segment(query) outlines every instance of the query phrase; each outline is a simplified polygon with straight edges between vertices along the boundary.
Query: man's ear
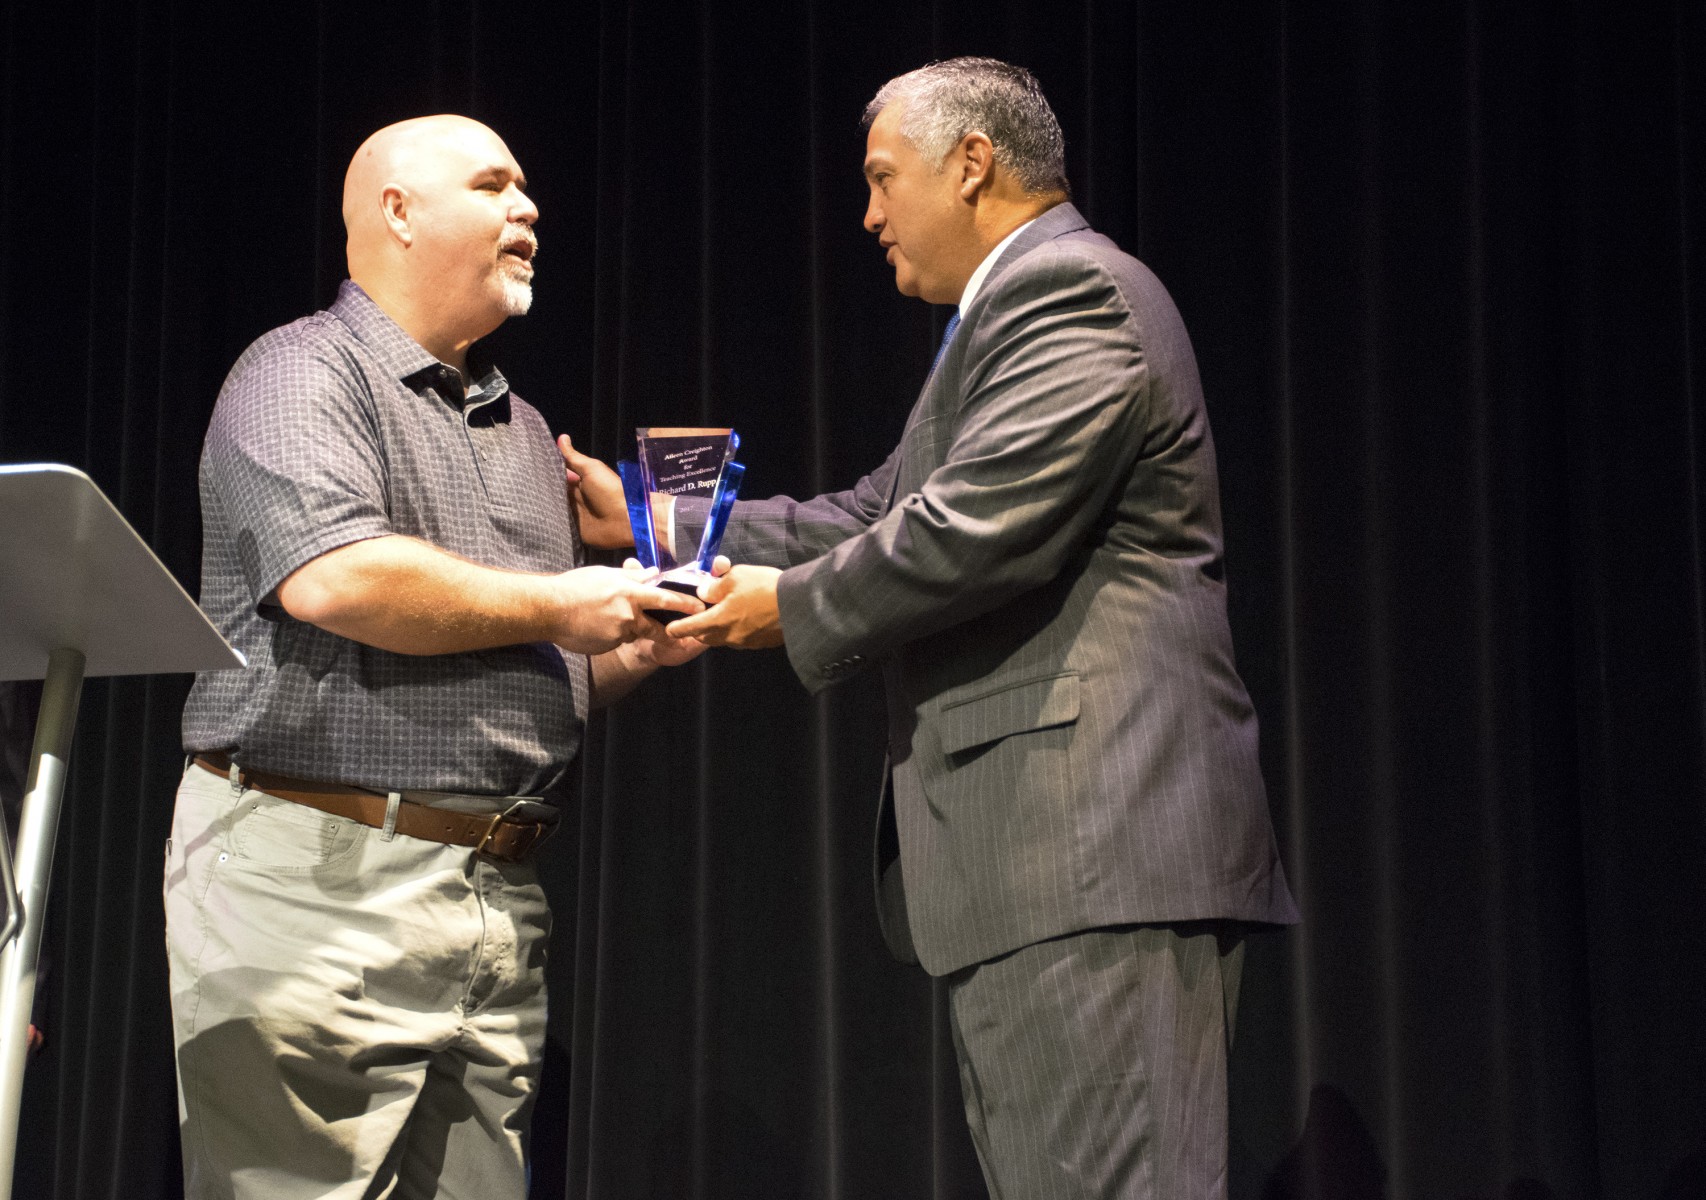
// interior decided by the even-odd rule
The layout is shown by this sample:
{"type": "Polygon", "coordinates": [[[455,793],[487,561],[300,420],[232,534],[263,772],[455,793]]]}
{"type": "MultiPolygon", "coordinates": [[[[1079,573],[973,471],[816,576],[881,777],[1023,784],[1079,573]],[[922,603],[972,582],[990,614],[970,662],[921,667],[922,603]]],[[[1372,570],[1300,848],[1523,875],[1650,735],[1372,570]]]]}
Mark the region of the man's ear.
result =
{"type": "Polygon", "coordinates": [[[963,138],[953,153],[953,158],[960,172],[959,191],[962,200],[970,201],[991,181],[994,162],[993,147],[989,138],[981,131],[972,131],[963,138]]]}
{"type": "Polygon", "coordinates": [[[382,216],[392,236],[404,247],[412,246],[413,234],[411,220],[411,198],[407,190],[396,184],[387,184],[381,191],[379,199],[382,216]]]}

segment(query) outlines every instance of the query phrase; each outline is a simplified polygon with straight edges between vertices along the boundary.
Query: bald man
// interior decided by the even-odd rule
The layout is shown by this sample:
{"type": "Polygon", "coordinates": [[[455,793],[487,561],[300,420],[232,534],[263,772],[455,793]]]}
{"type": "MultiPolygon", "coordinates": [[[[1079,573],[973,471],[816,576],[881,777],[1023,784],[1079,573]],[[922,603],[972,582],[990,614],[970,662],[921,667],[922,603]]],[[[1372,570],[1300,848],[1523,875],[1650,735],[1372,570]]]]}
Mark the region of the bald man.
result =
{"type": "Polygon", "coordinates": [[[557,818],[544,796],[577,754],[587,709],[618,697],[655,668],[687,661],[703,649],[669,640],[645,610],[699,611],[697,600],[639,584],[623,570],[583,566],[560,461],[543,418],[511,392],[479,341],[531,303],[537,214],[520,167],[494,131],[460,116],[431,116],[383,128],[358,149],[342,197],[350,275],[330,308],[261,336],[234,365],[216,404],[201,460],[204,608],[249,661],[247,670],[199,675],[183,712],[186,764],[167,850],[164,886],[187,1196],[201,1198],[523,1197],[527,1124],[545,1034],[544,957],[550,917],[530,858],[557,818]]]}

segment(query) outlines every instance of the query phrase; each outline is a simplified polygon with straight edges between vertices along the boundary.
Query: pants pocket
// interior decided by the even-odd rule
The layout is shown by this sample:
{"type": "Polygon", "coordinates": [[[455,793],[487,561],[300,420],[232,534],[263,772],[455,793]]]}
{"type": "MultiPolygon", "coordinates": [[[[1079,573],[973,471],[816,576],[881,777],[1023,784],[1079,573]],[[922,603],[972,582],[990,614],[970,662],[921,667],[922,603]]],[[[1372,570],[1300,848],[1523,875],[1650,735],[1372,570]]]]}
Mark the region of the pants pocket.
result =
{"type": "Polygon", "coordinates": [[[353,853],[365,834],[366,826],[263,793],[250,791],[244,794],[235,813],[231,844],[236,860],[273,871],[305,872],[331,865],[353,853]]]}

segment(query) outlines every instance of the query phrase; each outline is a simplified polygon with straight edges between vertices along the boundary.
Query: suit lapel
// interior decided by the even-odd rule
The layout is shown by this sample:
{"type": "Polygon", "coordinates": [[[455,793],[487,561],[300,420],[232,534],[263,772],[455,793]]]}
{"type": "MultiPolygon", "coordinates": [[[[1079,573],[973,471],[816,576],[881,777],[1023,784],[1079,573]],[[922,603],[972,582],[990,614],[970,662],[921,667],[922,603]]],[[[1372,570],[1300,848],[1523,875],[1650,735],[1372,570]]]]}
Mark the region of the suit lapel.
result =
{"type": "Polygon", "coordinates": [[[914,489],[902,487],[902,482],[916,467],[920,440],[928,437],[928,429],[940,416],[937,410],[943,408],[943,398],[957,390],[957,373],[951,380],[945,368],[949,354],[944,354],[926,381],[907,419],[901,438],[901,452],[891,479],[885,510],[892,509],[897,498],[914,489]]]}
{"type": "Polygon", "coordinates": [[[992,266],[984,281],[974,304],[952,341],[934,365],[908,418],[902,436],[902,453],[897,463],[885,504],[885,511],[892,510],[897,498],[914,489],[901,487],[902,480],[917,468],[918,441],[926,435],[920,431],[929,421],[947,418],[952,399],[959,394],[961,377],[955,345],[970,336],[970,329],[981,307],[980,301],[989,294],[1001,272],[1025,253],[1051,239],[1089,226],[1082,216],[1071,203],[1062,203],[1042,214],[1013,241],[992,266]]]}

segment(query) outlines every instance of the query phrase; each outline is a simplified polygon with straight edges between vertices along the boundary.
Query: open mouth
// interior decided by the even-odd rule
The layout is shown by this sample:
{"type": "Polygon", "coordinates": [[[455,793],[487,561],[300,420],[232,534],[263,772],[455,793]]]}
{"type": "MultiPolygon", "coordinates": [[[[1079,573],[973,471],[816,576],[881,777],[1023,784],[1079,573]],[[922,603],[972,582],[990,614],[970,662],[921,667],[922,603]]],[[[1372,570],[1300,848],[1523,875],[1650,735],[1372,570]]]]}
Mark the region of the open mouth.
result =
{"type": "Polygon", "coordinates": [[[531,261],[537,251],[537,240],[530,230],[526,234],[509,237],[500,247],[500,255],[517,263],[531,272],[531,261]]]}

